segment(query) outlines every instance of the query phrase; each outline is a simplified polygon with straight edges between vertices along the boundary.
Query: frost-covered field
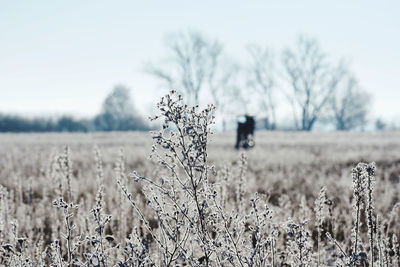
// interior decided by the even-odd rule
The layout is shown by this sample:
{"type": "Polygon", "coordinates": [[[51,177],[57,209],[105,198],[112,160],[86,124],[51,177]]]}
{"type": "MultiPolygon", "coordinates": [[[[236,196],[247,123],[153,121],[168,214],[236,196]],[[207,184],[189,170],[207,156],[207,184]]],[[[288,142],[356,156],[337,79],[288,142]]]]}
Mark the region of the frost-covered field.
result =
{"type": "Polygon", "coordinates": [[[217,133],[209,137],[207,166],[200,164],[204,151],[196,147],[188,148],[201,154],[197,165],[190,166],[190,160],[184,158],[196,155],[179,151],[174,159],[170,148],[160,146],[149,160],[154,141],[148,133],[32,134],[0,134],[0,265],[12,266],[16,264],[70,266],[81,265],[88,266],[174,266],[181,265],[222,266],[341,265],[366,265],[374,257],[375,265],[399,266],[400,211],[395,206],[400,200],[400,132],[368,133],[324,133],[256,132],[256,147],[248,151],[233,150],[235,133],[217,133]],[[352,173],[358,162],[376,162],[376,174],[372,165],[361,165],[352,173]],[[374,176],[376,180],[374,191],[370,185],[374,176]]]}

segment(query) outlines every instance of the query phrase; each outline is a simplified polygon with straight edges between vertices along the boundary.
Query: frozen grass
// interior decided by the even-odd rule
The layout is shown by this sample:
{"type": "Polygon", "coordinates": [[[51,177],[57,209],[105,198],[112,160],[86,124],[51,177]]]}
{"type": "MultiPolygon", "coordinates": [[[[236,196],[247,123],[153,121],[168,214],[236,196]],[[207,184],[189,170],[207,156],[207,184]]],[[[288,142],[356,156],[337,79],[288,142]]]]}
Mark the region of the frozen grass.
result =
{"type": "Polygon", "coordinates": [[[256,148],[244,154],[233,149],[234,133],[209,135],[212,107],[202,112],[183,105],[176,96],[167,96],[159,103],[161,123],[173,132],[163,130],[152,135],[139,133],[45,134],[0,134],[0,243],[0,266],[38,266],[43,265],[66,266],[279,266],[286,264],[292,266],[372,265],[399,266],[400,209],[398,204],[400,185],[400,133],[256,133],[256,148]],[[361,161],[375,164],[356,164],[361,161]]]}

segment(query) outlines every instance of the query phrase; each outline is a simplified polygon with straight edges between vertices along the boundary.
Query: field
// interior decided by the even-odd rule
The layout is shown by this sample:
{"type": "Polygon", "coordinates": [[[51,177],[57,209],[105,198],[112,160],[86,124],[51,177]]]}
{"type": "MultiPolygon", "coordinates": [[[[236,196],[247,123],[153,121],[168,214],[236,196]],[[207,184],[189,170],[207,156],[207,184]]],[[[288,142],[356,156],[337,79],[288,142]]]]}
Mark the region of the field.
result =
{"type": "MultiPolygon", "coordinates": [[[[399,266],[400,210],[396,205],[400,200],[400,132],[351,133],[256,132],[256,148],[246,151],[233,150],[235,133],[217,133],[208,138],[208,164],[216,167],[201,169],[208,177],[193,188],[183,189],[173,182],[173,175],[183,177],[188,174],[185,167],[168,168],[172,161],[164,161],[151,154],[154,141],[149,133],[123,132],[80,134],[0,134],[0,243],[0,265],[109,266],[179,266],[187,265],[214,266],[279,266],[372,265],[371,257],[377,266],[399,266]],[[356,168],[358,162],[375,162],[376,172],[371,171],[372,165],[360,165],[356,168]]],[[[159,144],[156,153],[162,158],[172,151],[159,144]]]]}

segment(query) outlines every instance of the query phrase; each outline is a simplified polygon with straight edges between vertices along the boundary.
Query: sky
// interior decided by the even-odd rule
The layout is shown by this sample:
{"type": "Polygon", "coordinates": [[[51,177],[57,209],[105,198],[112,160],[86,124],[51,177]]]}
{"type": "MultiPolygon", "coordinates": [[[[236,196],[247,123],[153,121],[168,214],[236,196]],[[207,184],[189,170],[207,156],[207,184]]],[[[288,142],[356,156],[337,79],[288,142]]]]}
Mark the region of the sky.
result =
{"type": "Polygon", "coordinates": [[[131,88],[135,105],[140,112],[147,113],[151,107],[167,90],[156,80],[144,71],[146,63],[158,62],[167,56],[165,37],[170,33],[191,30],[199,31],[210,37],[218,38],[227,52],[240,59],[245,59],[247,45],[252,44],[268,45],[279,57],[283,48],[294,44],[298,35],[303,34],[316,38],[325,52],[334,60],[345,59],[357,77],[362,87],[373,95],[372,116],[391,120],[400,118],[400,15],[400,1],[337,0],[333,1],[307,0],[256,1],[214,0],[193,1],[189,0],[148,1],[56,0],[6,0],[0,0],[0,112],[28,115],[71,114],[79,117],[92,116],[100,111],[102,101],[115,85],[122,84],[131,88]]]}

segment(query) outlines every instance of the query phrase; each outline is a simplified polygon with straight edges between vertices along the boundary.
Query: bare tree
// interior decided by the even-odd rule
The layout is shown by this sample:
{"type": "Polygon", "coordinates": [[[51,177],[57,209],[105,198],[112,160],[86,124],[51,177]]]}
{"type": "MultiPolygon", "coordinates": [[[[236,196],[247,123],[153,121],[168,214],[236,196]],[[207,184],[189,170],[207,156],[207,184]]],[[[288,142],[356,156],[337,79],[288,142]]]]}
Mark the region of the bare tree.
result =
{"type": "Polygon", "coordinates": [[[238,67],[234,64],[224,55],[222,45],[216,40],[211,40],[196,32],[189,32],[170,35],[168,46],[171,56],[169,63],[168,68],[163,68],[151,66],[146,70],[162,81],[171,89],[175,89],[185,96],[190,104],[199,104],[201,93],[207,91],[212,99],[220,118],[222,118],[222,126],[224,129],[225,123],[224,116],[226,112],[226,105],[228,101],[228,97],[231,93],[235,74],[238,72],[238,67]]]}
{"type": "Polygon", "coordinates": [[[286,49],[283,54],[283,61],[288,80],[291,86],[291,91],[286,94],[292,106],[295,123],[297,129],[310,131],[326,109],[327,103],[333,94],[338,83],[343,78],[343,67],[340,63],[337,67],[332,67],[327,60],[326,57],[315,40],[302,36],[298,38],[297,49],[286,49]]]}
{"type": "Polygon", "coordinates": [[[167,68],[163,68],[151,66],[148,68],[148,72],[166,83],[169,89],[174,89],[186,96],[190,104],[199,104],[200,93],[207,84],[218,66],[218,61],[222,52],[222,46],[217,40],[209,41],[199,33],[195,32],[189,32],[170,35],[168,42],[168,48],[171,54],[171,58],[167,68]]]}
{"type": "Polygon", "coordinates": [[[273,66],[273,56],[271,52],[268,48],[263,48],[259,46],[253,45],[248,48],[249,55],[250,53],[249,74],[247,80],[247,84],[252,88],[257,95],[262,107],[262,109],[268,121],[268,129],[275,129],[276,125],[276,120],[275,103],[273,95],[273,91],[275,84],[273,66]]]}
{"type": "Polygon", "coordinates": [[[365,126],[367,122],[367,115],[369,110],[370,100],[371,98],[369,94],[360,88],[356,79],[350,73],[346,73],[343,78],[338,85],[336,92],[331,100],[331,106],[333,114],[333,119],[337,130],[349,130],[365,126]]]}
{"type": "Polygon", "coordinates": [[[219,118],[222,123],[222,130],[225,131],[226,129],[226,122],[228,115],[230,106],[234,101],[235,90],[237,90],[238,81],[237,78],[240,72],[240,67],[232,59],[227,57],[223,51],[221,46],[220,49],[210,49],[210,55],[209,53],[210,66],[208,71],[206,88],[208,88],[213,103],[216,107],[215,111],[218,115],[217,118],[219,118]]]}
{"type": "Polygon", "coordinates": [[[214,71],[209,73],[208,80],[208,86],[212,100],[212,101],[216,107],[215,111],[221,119],[222,125],[222,130],[225,131],[226,129],[226,122],[230,106],[235,100],[234,96],[237,89],[237,77],[240,70],[239,66],[231,62],[224,59],[214,58],[214,56],[211,60],[215,62],[213,67],[214,71]]]}

